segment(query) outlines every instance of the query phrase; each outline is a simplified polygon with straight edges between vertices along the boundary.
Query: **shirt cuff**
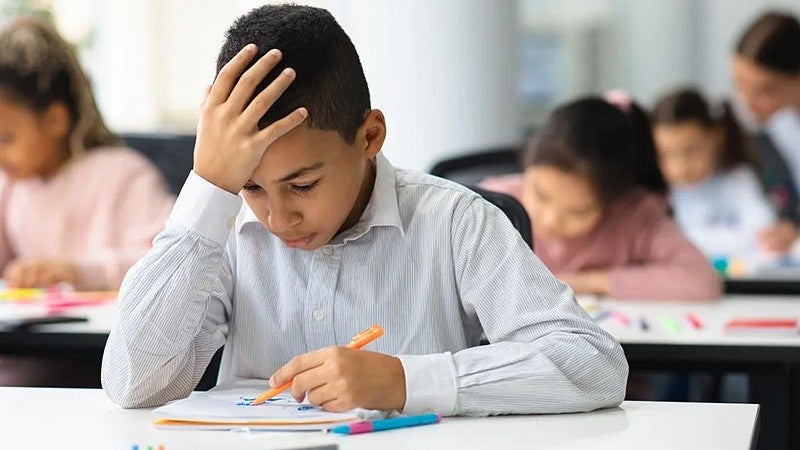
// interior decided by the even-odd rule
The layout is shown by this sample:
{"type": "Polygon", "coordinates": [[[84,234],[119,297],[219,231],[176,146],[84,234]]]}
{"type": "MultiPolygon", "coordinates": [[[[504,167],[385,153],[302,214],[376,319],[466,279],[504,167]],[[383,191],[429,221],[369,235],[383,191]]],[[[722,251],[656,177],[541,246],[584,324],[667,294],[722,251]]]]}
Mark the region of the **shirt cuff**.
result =
{"type": "Polygon", "coordinates": [[[242,204],[242,199],[238,196],[218,187],[191,171],[176,201],[168,220],[222,245],[226,244],[230,233],[242,204]]]}
{"type": "Polygon", "coordinates": [[[417,414],[430,411],[437,412],[444,416],[452,415],[455,409],[457,392],[456,381],[456,373],[452,355],[450,352],[438,354],[422,355],[396,355],[401,362],[405,373],[406,401],[402,412],[406,414],[417,414]]]}

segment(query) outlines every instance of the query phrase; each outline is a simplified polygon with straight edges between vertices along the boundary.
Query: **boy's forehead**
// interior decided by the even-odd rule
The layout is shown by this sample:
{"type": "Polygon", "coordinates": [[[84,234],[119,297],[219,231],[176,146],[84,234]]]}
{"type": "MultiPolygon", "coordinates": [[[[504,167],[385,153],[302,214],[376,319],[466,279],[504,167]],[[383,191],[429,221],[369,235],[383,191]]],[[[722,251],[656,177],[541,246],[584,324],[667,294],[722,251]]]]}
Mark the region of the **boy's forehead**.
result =
{"type": "Polygon", "coordinates": [[[347,149],[350,145],[336,131],[313,129],[303,126],[294,129],[271,144],[266,150],[256,173],[267,177],[271,180],[278,180],[299,170],[304,169],[317,170],[328,164],[340,154],[341,150],[347,149]]]}

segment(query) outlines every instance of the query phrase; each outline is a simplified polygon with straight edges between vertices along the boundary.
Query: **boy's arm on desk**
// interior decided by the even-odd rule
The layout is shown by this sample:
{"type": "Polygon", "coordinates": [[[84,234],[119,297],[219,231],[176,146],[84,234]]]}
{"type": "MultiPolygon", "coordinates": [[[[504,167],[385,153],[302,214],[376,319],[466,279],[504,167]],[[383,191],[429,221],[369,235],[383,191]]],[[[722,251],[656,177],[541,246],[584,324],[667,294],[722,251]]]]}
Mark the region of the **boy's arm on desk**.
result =
{"type": "Polygon", "coordinates": [[[232,276],[224,249],[229,232],[229,225],[241,206],[241,198],[215,187],[192,173],[189,178],[163,232],[155,240],[153,249],[131,269],[122,285],[119,295],[119,318],[109,337],[103,359],[102,372],[103,388],[112,400],[124,407],[143,407],[159,405],[171,400],[188,396],[202,376],[214,353],[224,344],[232,289],[232,276]]]}
{"type": "MultiPolygon", "coordinates": [[[[452,398],[436,400],[441,404],[451,402],[453,414],[472,415],[550,413],[585,411],[619,404],[624,396],[628,368],[622,349],[611,336],[591,321],[576,303],[571,290],[553,277],[525,244],[502,212],[481,202],[473,202],[463,211],[456,211],[452,244],[456,278],[466,314],[478,318],[491,344],[457,352],[450,358],[427,355],[415,365],[420,375],[433,370],[443,375],[449,363],[452,398]]],[[[415,395],[424,398],[424,389],[408,385],[414,382],[412,370],[412,380],[407,380],[407,408],[414,409],[415,395]]],[[[403,357],[405,367],[409,357],[403,357]]]]}

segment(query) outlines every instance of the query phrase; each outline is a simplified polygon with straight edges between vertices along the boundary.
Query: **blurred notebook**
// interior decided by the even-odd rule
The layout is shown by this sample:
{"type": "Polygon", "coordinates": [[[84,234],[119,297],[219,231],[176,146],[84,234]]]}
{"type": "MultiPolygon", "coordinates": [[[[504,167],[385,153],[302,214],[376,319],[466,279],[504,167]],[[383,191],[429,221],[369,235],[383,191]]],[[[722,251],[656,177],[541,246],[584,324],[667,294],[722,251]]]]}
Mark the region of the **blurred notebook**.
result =
{"type": "Polygon", "coordinates": [[[154,424],[158,429],[232,429],[239,428],[281,430],[319,430],[328,429],[339,424],[364,419],[372,419],[382,417],[382,412],[358,409],[342,413],[327,412],[318,407],[305,403],[298,403],[287,392],[256,406],[252,406],[252,401],[269,387],[265,380],[235,380],[217,386],[206,392],[194,392],[185,399],[176,401],[153,410],[154,424]]]}

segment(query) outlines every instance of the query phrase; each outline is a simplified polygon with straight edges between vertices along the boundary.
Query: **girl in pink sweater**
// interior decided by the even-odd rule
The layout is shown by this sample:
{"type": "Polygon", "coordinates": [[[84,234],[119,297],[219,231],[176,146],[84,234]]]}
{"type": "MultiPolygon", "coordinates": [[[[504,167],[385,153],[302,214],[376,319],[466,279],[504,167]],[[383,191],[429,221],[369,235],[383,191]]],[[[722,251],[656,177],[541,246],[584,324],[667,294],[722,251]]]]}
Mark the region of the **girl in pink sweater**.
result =
{"type": "Polygon", "coordinates": [[[486,188],[508,193],[519,199],[528,212],[532,221],[535,253],[554,274],[572,287],[577,294],[599,294],[618,299],[704,300],[719,297],[721,290],[721,281],[703,254],[687,240],[671,218],[665,196],[667,186],[659,170],[649,124],[643,111],[633,103],[618,97],[614,105],[601,98],[585,98],[557,108],[540,134],[529,142],[524,151],[524,174],[488,179],[482,184],[486,188]]]}
{"type": "Polygon", "coordinates": [[[42,287],[61,282],[69,283],[80,289],[117,290],[128,268],[150,248],[152,238],[162,229],[174,200],[157,169],[140,153],[120,146],[120,139],[107,129],[96,106],[87,78],[79,65],[74,51],[50,26],[32,19],[19,19],[0,34],[0,272],[9,287],[42,287]]]}
{"type": "MultiPolygon", "coordinates": [[[[0,272],[9,287],[44,287],[64,281],[79,289],[117,290],[128,268],[150,248],[153,237],[162,229],[174,201],[157,169],[137,152],[120,146],[120,140],[107,129],[96,106],[87,78],[80,67],[73,49],[50,26],[32,19],[20,19],[0,32],[0,272]]],[[[80,361],[67,355],[38,358],[0,354],[0,385],[99,387],[99,361],[80,361]]]]}

